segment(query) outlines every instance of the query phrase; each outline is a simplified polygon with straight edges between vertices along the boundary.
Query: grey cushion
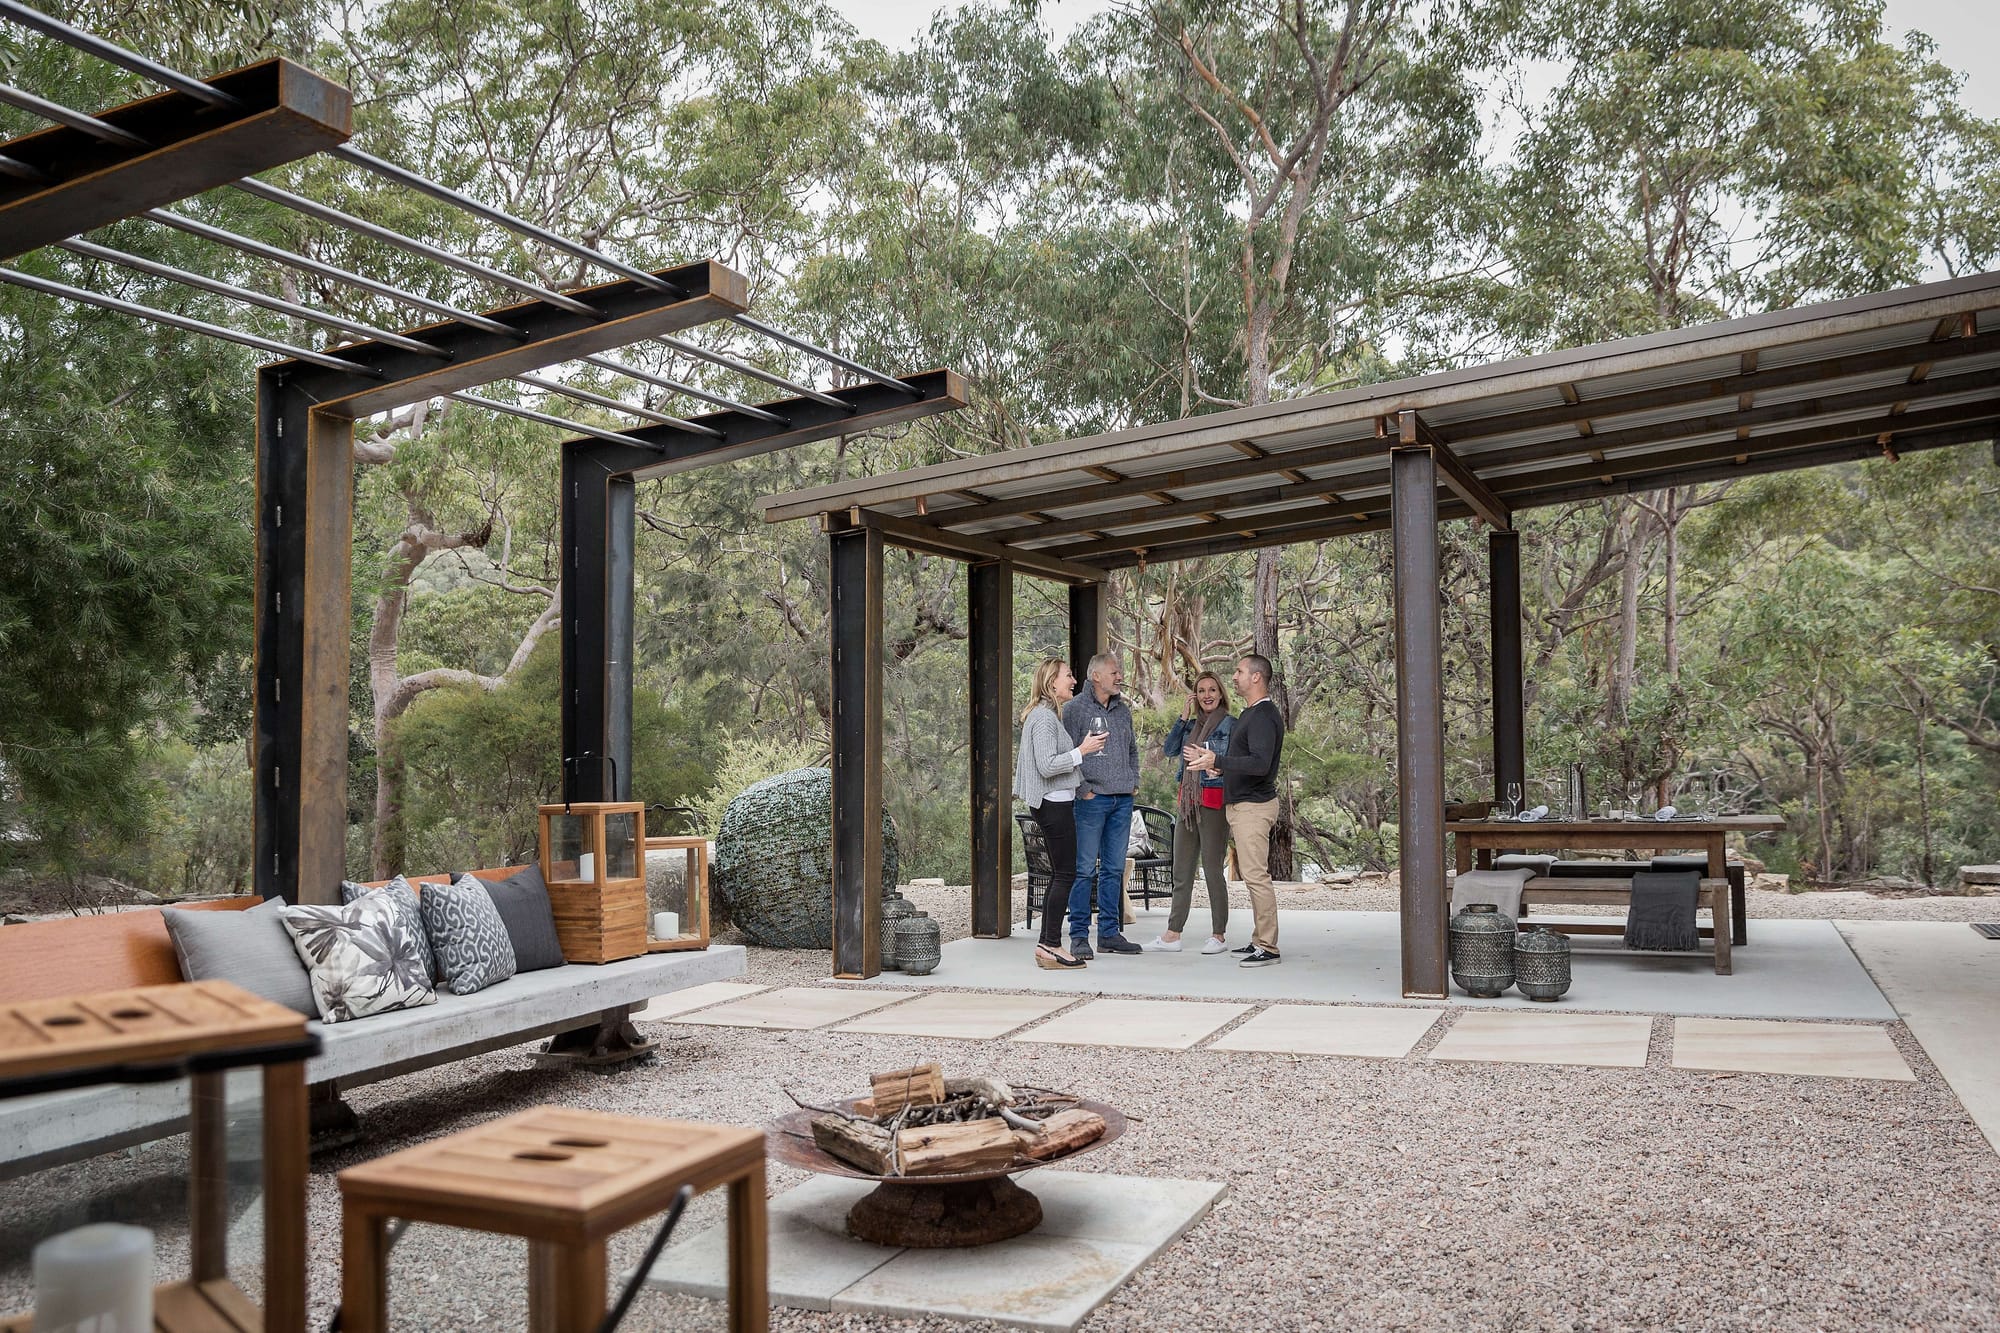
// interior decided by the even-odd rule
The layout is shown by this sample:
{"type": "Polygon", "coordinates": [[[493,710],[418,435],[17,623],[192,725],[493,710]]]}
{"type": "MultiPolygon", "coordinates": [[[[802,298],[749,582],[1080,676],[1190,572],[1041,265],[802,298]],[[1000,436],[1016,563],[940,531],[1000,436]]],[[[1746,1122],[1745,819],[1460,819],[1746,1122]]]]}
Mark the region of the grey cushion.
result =
{"type": "Polygon", "coordinates": [[[435,1003],[436,995],[415,938],[401,910],[389,894],[368,893],[346,906],[293,905],[284,909],[283,922],[310,974],[313,996],[323,1022],[336,1023],[392,1010],[435,1003]]]}
{"type": "Polygon", "coordinates": [[[429,884],[421,896],[423,922],[439,965],[444,989],[455,995],[469,995],[514,975],[517,963],[506,927],[492,898],[478,880],[469,878],[454,884],[429,884]]]}
{"type": "Polygon", "coordinates": [[[257,995],[311,1017],[319,1017],[308,974],[283,923],[284,901],[273,898],[247,910],[190,910],[167,907],[164,911],[165,923],[176,952],[182,976],[187,981],[227,980],[257,995]]]}
{"type": "Polygon", "coordinates": [[[481,884],[497,907],[514,951],[517,974],[560,966],[565,962],[553,918],[551,902],[539,865],[535,863],[503,881],[487,882],[470,875],[460,875],[455,882],[481,884]]]}
{"type": "Polygon", "coordinates": [[[356,882],[343,881],[341,885],[341,900],[343,904],[351,904],[368,894],[379,892],[387,896],[396,906],[408,930],[414,937],[418,951],[422,958],[426,976],[435,982],[441,975],[423,925],[418,892],[403,875],[399,875],[377,890],[356,882]]]}

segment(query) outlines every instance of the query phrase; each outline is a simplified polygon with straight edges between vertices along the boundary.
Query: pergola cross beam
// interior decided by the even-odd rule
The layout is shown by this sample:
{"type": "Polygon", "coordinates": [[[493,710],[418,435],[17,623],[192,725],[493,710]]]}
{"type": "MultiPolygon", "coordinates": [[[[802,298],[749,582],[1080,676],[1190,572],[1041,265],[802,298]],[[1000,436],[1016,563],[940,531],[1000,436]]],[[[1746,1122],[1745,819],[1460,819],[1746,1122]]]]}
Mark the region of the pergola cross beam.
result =
{"type": "Polygon", "coordinates": [[[1430,450],[1434,458],[1439,477],[1448,488],[1479,517],[1496,529],[1505,530],[1511,527],[1510,512],[1505,502],[1491,490],[1463,460],[1438,438],[1417,412],[1405,408],[1397,416],[1399,442],[1405,447],[1421,446],[1430,450]]]}

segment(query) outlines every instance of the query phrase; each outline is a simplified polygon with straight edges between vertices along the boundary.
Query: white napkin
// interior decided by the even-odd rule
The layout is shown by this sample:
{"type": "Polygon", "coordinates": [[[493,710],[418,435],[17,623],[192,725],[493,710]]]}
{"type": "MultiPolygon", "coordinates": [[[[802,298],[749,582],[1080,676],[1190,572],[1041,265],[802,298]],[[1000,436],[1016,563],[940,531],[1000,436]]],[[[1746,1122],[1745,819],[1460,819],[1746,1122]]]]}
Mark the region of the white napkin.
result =
{"type": "Polygon", "coordinates": [[[1534,822],[1546,816],[1549,812],[1549,807],[1545,805],[1539,805],[1531,809],[1521,812],[1516,818],[1521,822],[1534,822]]]}
{"type": "Polygon", "coordinates": [[[1657,810],[1654,817],[1658,821],[1670,821],[1675,817],[1677,812],[1675,806],[1667,805],[1657,810]]]}

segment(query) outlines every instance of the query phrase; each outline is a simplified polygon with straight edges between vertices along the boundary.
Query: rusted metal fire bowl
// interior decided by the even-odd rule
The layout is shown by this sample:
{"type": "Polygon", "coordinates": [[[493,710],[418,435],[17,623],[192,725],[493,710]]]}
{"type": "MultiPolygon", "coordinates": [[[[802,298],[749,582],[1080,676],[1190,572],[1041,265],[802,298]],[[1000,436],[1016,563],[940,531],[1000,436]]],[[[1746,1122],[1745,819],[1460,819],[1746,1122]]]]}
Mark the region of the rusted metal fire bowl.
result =
{"type": "MultiPolygon", "coordinates": [[[[1042,1222],[1040,1200],[1010,1179],[1021,1172],[1073,1159],[1112,1142],[1124,1132],[1127,1118],[1117,1108],[1097,1101],[1077,1099],[1076,1108],[1096,1113],[1105,1120],[1106,1132],[1096,1140],[1046,1161],[1025,1161],[977,1171],[915,1176],[883,1176],[869,1173],[822,1150],[813,1139],[811,1125],[819,1112],[798,1109],[781,1117],[767,1140],[770,1155],[788,1164],[818,1173],[876,1182],[878,1187],[851,1207],[846,1224],[851,1235],[871,1243],[909,1248],[964,1248],[992,1243],[1025,1233],[1042,1222]]],[[[840,1102],[842,1109],[851,1109],[857,1098],[840,1102]]]]}

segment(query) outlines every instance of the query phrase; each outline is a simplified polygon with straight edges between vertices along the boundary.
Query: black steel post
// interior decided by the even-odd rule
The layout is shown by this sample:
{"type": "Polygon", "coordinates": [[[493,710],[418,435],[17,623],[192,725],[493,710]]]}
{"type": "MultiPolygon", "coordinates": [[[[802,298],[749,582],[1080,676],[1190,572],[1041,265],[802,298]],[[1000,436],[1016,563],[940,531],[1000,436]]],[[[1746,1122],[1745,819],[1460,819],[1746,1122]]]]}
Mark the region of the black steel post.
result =
{"type": "Polygon", "coordinates": [[[984,938],[1007,938],[1012,928],[1012,707],[1013,580],[1011,566],[995,562],[970,566],[968,602],[969,639],[968,658],[970,729],[970,786],[973,935],[984,938]]]}
{"type": "Polygon", "coordinates": [[[337,903],[346,865],[352,483],[352,423],[313,410],[314,396],[299,385],[289,363],[259,371],[257,424],[256,692],[253,707],[253,886],[261,896],[296,902],[337,903]]]}
{"type": "Polygon", "coordinates": [[[560,707],[563,796],[566,801],[609,800],[607,752],[610,734],[610,597],[612,505],[610,477],[589,446],[570,442],[563,447],[561,475],[561,594],[562,598],[560,707]]]}
{"type": "Polygon", "coordinates": [[[863,978],[879,975],[882,884],[882,540],[880,531],[866,527],[837,530],[829,534],[831,565],[832,837],[833,965],[836,978],[863,978]]]}
{"type": "Polygon", "coordinates": [[[1105,650],[1106,645],[1102,583],[1072,584],[1069,589],[1070,656],[1072,668],[1079,682],[1087,679],[1087,668],[1091,657],[1105,650]]]}
{"type": "Polygon", "coordinates": [[[1489,600],[1490,606],[1493,754],[1496,800],[1506,800],[1508,784],[1522,784],[1525,797],[1523,646],[1519,533],[1514,530],[1494,530],[1489,535],[1489,600]]]}
{"type": "Polygon", "coordinates": [[[1412,998],[1442,998],[1446,995],[1447,920],[1444,876],[1442,670],[1437,519],[1437,468],[1429,448],[1394,448],[1391,466],[1391,518],[1397,678],[1399,813],[1403,995],[1412,998]]]}

